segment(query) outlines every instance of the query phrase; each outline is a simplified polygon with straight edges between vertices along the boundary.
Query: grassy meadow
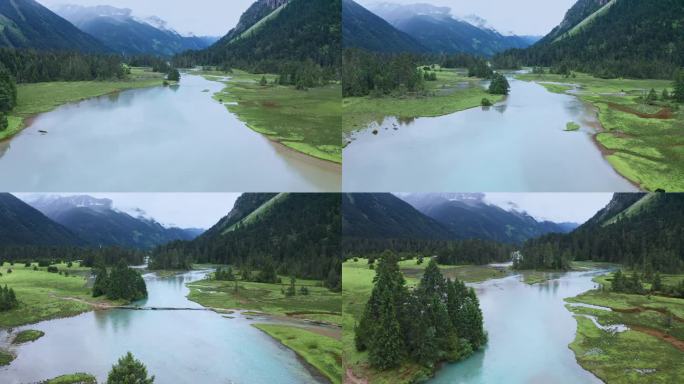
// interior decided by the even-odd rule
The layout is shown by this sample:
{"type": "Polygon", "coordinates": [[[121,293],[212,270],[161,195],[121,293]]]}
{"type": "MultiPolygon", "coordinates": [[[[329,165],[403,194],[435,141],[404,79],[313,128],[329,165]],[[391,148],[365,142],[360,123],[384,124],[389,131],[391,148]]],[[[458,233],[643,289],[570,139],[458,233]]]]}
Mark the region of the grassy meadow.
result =
{"type": "Polygon", "coordinates": [[[552,92],[563,93],[570,91],[584,101],[592,104],[598,109],[602,130],[596,136],[596,140],[603,149],[607,159],[619,173],[645,190],[654,191],[658,189],[669,191],[679,191],[684,189],[684,111],[661,99],[662,92],[666,89],[672,93],[672,82],[667,80],[600,79],[586,74],[577,73],[575,78],[566,78],[560,75],[550,74],[526,74],[516,76],[522,80],[538,82],[552,92]],[[644,102],[645,97],[652,88],[657,92],[659,100],[651,105],[644,102]],[[570,83],[579,87],[576,91],[570,83]]]}
{"type": "Polygon", "coordinates": [[[231,80],[223,80],[226,86],[222,91],[215,94],[214,98],[222,103],[251,129],[264,135],[270,139],[295,150],[317,158],[337,163],[342,163],[341,142],[339,134],[341,107],[341,85],[334,84],[302,90],[298,90],[291,86],[274,85],[277,75],[252,74],[234,69],[232,74],[213,71],[200,72],[210,80],[220,80],[229,75],[231,80]],[[263,86],[259,84],[262,76],[266,77],[268,84],[263,86]]]}
{"type": "MultiPolygon", "coordinates": [[[[610,308],[609,310],[568,305],[569,309],[573,312],[578,323],[578,328],[575,340],[569,346],[574,352],[580,365],[608,383],[672,383],[684,376],[684,367],[681,363],[684,359],[684,299],[647,295],[638,295],[619,293],[602,290],[594,290],[566,300],[570,303],[578,303],[610,308]],[[600,325],[606,326],[621,324],[625,325],[630,329],[624,332],[613,333],[599,329],[587,316],[594,316],[600,325]]],[[[663,275],[662,280],[664,285],[673,285],[684,279],[684,275],[663,275]]],[[[595,281],[609,288],[608,274],[595,278],[595,281]]],[[[646,289],[650,288],[649,284],[644,284],[646,289]]]]}
{"type": "Polygon", "coordinates": [[[368,96],[343,98],[343,104],[342,133],[346,134],[366,128],[370,123],[375,122],[381,123],[386,116],[395,116],[401,119],[408,119],[422,117],[436,117],[480,106],[483,98],[487,98],[493,103],[501,101],[503,96],[491,95],[479,85],[480,80],[468,77],[462,70],[448,69],[443,68],[437,70],[437,81],[425,81],[427,96],[377,97],[368,96]]]}
{"type": "Polygon", "coordinates": [[[132,68],[131,73],[126,79],[117,81],[91,81],[35,83],[29,84],[17,84],[17,105],[9,115],[9,127],[4,131],[0,132],[0,140],[8,139],[22,130],[26,124],[26,119],[38,114],[50,111],[64,104],[113,93],[128,89],[139,88],[161,85],[165,76],[160,73],[154,73],[150,69],[140,68],[132,68]]]}

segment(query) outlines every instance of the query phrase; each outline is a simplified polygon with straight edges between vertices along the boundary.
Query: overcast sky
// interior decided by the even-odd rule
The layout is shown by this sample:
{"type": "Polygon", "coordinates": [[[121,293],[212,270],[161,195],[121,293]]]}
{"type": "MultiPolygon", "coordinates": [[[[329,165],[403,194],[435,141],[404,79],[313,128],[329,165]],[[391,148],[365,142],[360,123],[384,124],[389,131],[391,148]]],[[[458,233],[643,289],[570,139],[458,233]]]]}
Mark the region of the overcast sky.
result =
{"type": "Polygon", "coordinates": [[[502,193],[486,193],[485,201],[489,202],[507,209],[514,207],[518,210],[526,211],[532,216],[538,219],[559,222],[573,222],[581,224],[585,222],[601,209],[605,207],[612,197],[613,193],[514,193],[510,194],[502,193]]]}
{"type": "Polygon", "coordinates": [[[479,16],[487,20],[491,26],[504,33],[511,31],[519,35],[545,35],[561,22],[566,12],[577,0],[451,0],[355,0],[365,6],[380,2],[386,2],[404,4],[426,3],[438,6],[446,6],[452,8],[452,14],[459,16],[464,16],[472,14],[479,16]]]}
{"type": "MultiPolygon", "coordinates": [[[[80,193],[76,194],[49,194],[62,196],[87,195],[99,198],[107,198],[112,200],[114,208],[138,216],[135,210],[140,209],[146,213],[145,217],[150,217],[162,224],[168,226],[176,226],[184,228],[199,228],[208,229],[215,224],[231,210],[241,193],[114,193],[80,193]]],[[[17,193],[16,196],[23,200],[29,200],[38,194],[17,193]]]]}
{"type": "Polygon", "coordinates": [[[108,5],[120,8],[128,8],[132,10],[134,15],[140,17],[157,16],[168,22],[169,26],[181,33],[186,34],[191,32],[198,35],[223,36],[236,25],[241,15],[255,0],[36,0],[47,7],[64,4],[72,4],[88,6],[108,5]]]}

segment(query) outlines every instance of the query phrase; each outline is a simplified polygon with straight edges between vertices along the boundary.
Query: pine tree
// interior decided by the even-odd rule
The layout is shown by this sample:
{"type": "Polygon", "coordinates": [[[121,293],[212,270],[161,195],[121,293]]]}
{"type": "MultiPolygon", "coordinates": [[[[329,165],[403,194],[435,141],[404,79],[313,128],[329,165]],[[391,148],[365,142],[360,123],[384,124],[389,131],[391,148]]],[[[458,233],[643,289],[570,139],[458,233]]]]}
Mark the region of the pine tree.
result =
{"type": "Polygon", "coordinates": [[[651,291],[658,292],[658,291],[662,291],[662,283],[661,279],[660,274],[659,272],[656,272],[653,278],[652,282],[651,291]]]}
{"type": "Polygon", "coordinates": [[[510,91],[510,86],[505,76],[499,73],[494,73],[489,89],[489,94],[502,95],[508,95],[510,91]]]}
{"type": "Polygon", "coordinates": [[[680,69],[676,74],[673,86],[674,90],[673,91],[673,96],[676,101],[681,103],[684,102],[684,69],[680,69]]]}
{"type": "Polygon", "coordinates": [[[112,368],[108,375],[106,384],[154,384],[155,376],[149,377],[145,365],[134,357],[130,351],[125,356],[121,357],[118,361],[112,368]]]}

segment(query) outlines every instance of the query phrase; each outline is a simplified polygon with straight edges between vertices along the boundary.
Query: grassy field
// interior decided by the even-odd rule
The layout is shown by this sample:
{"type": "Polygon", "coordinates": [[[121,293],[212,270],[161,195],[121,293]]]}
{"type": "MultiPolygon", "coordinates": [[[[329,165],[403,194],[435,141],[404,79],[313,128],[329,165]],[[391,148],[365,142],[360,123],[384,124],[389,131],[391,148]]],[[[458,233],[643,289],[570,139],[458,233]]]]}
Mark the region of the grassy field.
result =
{"type": "MultiPolygon", "coordinates": [[[[632,295],[599,290],[594,290],[566,300],[570,303],[583,303],[608,308],[612,310],[567,306],[575,314],[578,324],[577,336],[570,346],[575,353],[578,361],[582,366],[610,384],[617,383],[668,383],[677,382],[684,374],[684,367],[681,363],[684,359],[684,299],[645,295],[632,295]],[[599,323],[604,326],[622,324],[627,326],[629,330],[618,333],[607,332],[597,327],[585,316],[594,316],[599,323]]],[[[672,285],[684,278],[684,275],[667,275],[662,278],[664,284],[672,285]]],[[[608,276],[603,275],[594,280],[609,287],[608,276]]]]}
{"type": "Polygon", "coordinates": [[[15,358],[15,356],[9,352],[4,350],[0,349],[0,366],[5,366],[10,364],[15,358]]]}
{"type": "Polygon", "coordinates": [[[463,110],[480,106],[483,98],[487,98],[493,103],[501,101],[504,96],[491,95],[479,85],[479,79],[468,78],[462,71],[447,69],[443,69],[437,73],[437,81],[426,82],[428,96],[384,97],[376,98],[368,96],[364,97],[352,97],[343,99],[343,107],[342,130],[344,134],[366,128],[370,123],[375,122],[381,123],[386,116],[394,116],[404,119],[441,116],[463,110]]]}
{"type": "Polygon", "coordinates": [[[60,376],[46,381],[41,384],[97,384],[96,378],[92,375],[85,373],[76,373],[74,374],[69,374],[60,376]]]}
{"type": "Polygon", "coordinates": [[[37,330],[23,330],[16,335],[12,342],[14,344],[19,344],[34,341],[44,336],[44,332],[37,330]]]}
{"type": "Polygon", "coordinates": [[[36,271],[17,262],[13,267],[6,263],[0,269],[0,285],[13,288],[19,302],[19,307],[9,311],[0,312],[0,328],[14,327],[50,319],[72,316],[91,310],[93,306],[80,301],[70,300],[75,299],[94,304],[109,304],[113,302],[100,298],[92,298],[90,289],[86,285],[84,274],[88,273],[89,268],[83,268],[76,265],[69,269],[65,264],[56,265],[60,271],[69,271],[69,276],[60,275],[56,273],[48,273],[44,267],[36,271]],[[7,272],[8,268],[12,268],[12,273],[7,272]]]}
{"type": "MultiPolygon", "coordinates": [[[[343,290],[342,294],[343,310],[343,335],[342,339],[343,359],[347,375],[376,384],[410,383],[431,376],[431,370],[414,363],[407,363],[399,368],[385,371],[376,371],[368,366],[368,352],[357,352],[354,342],[354,327],[361,317],[373,287],[372,282],[376,272],[370,269],[366,259],[348,260],[343,265],[343,290]]],[[[452,278],[456,277],[467,282],[481,282],[489,279],[505,277],[507,273],[502,269],[483,266],[439,266],[444,275],[452,278]]],[[[400,267],[406,278],[407,286],[416,286],[428,262],[426,259],[422,264],[417,265],[415,260],[404,260],[399,263],[400,267]]]]}
{"type": "Polygon", "coordinates": [[[660,189],[668,191],[680,191],[684,189],[684,110],[671,108],[669,103],[659,101],[654,105],[645,104],[642,99],[650,89],[655,89],[659,97],[665,88],[672,93],[672,82],[665,80],[598,79],[589,75],[578,73],[575,78],[567,79],[559,75],[547,74],[543,75],[533,74],[518,75],[518,79],[539,82],[552,92],[563,93],[575,88],[567,85],[551,84],[544,82],[572,83],[579,87],[575,94],[581,99],[594,105],[599,111],[599,119],[604,130],[596,135],[596,141],[602,146],[611,165],[622,175],[646,190],[653,191],[660,189]]]}
{"type": "Polygon", "coordinates": [[[128,89],[148,87],[162,84],[164,75],[159,73],[155,73],[143,68],[133,68],[127,79],[118,81],[93,81],[36,83],[32,84],[19,84],[17,105],[11,113],[9,120],[9,127],[4,131],[0,132],[0,141],[9,138],[25,128],[25,120],[37,114],[50,111],[61,105],[128,89]]]}
{"type": "Polygon", "coordinates": [[[255,324],[254,326],[266,333],[297,353],[302,358],[326,376],[332,383],[339,384],[343,375],[342,368],[341,346],[339,340],[321,335],[301,328],[291,326],[267,324],[255,324]]]}
{"type": "Polygon", "coordinates": [[[296,280],[297,295],[290,297],[285,296],[281,290],[286,288],[289,283],[289,278],[282,276],[283,284],[270,284],[238,281],[239,290],[236,294],[233,281],[202,280],[186,285],[190,288],[189,299],[207,307],[229,310],[234,309],[241,309],[257,311],[272,315],[289,316],[317,321],[323,321],[335,324],[340,324],[341,304],[341,295],[321,286],[318,281],[308,280],[296,280]],[[300,286],[306,286],[310,292],[307,296],[299,294],[300,286]]]}
{"type": "Polygon", "coordinates": [[[217,80],[229,75],[231,79],[225,82],[226,88],[213,96],[221,102],[250,128],[292,149],[317,158],[337,163],[342,163],[341,142],[339,132],[341,121],[341,85],[334,84],[303,90],[297,90],[291,86],[273,85],[276,75],[265,75],[269,85],[262,86],[258,83],[264,75],[235,70],[232,74],[217,72],[201,72],[204,76],[211,80],[217,80]]]}

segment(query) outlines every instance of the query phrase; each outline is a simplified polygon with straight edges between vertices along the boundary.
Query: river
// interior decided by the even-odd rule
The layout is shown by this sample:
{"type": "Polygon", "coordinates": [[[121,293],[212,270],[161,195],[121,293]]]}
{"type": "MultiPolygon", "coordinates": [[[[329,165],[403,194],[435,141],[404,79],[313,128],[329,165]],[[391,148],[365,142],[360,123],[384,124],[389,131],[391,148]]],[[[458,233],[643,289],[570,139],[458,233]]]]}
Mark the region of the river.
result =
{"type": "Polygon", "coordinates": [[[298,153],[251,130],[224,106],[212,99],[212,95],[224,88],[224,83],[185,73],[179,86],[159,87],[130,90],[66,105],[35,117],[29,126],[11,140],[0,142],[0,190],[43,192],[190,192],[261,191],[322,192],[339,191],[341,180],[340,166],[298,153]]]}
{"type": "Polygon", "coordinates": [[[614,171],[594,142],[592,136],[599,125],[595,109],[571,95],[550,93],[541,85],[509,78],[511,93],[505,101],[488,108],[479,107],[439,117],[420,118],[404,121],[390,117],[350,136],[351,142],[344,150],[343,189],[350,192],[378,192],[395,191],[418,192],[588,192],[630,192],[638,189],[614,171]],[[565,132],[568,122],[575,122],[581,126],[580,132],[565,132]]]}
{"type": "Polygon", "coordinates": [[[595,288],[597,284],[592,281],[594,277],[607,271],[555,273],[553,279],[540,284],[530,285],[523,283],[520,275],[469,285],[475,288],[480,301],[489,340],[483,350],[464,361],[447,365],[438,371],[434,379],[430,380],[429,384],[483,384],[487,383],[538,384],[552,383],[556,384],[601,383],[599,379],[578,364],[573,353],[568,346],[574,339],[577,326],[572,314],[565,306],[564,299],[595,288]]]}
{"type": "MultiPolygon", "coordinates": [[[[112,365],[129,350],[146,365],[149,373],[156,376],[156,383],[219,383],[224,384],[321,383],[326,381],[311,372],[294,353],[251,325],[255,321],[238,313],[231,314],[232,319],[204,308],[185,297],[190,290],[184,284],[205,278],[207,271],[193,271],[176,276],[160,278],[153,274],[145,274],[149,298],[134,304],[147,307],[195,308],[199,310],[133,310],[117,309],[89,312],[73,317],[46,321],[17,329],[36,329],[45,332],[45,336],[34,342],[22,345],[14,350],[18,356],[9,366],[0,368],[0,382],[8,384],[32,383],[69,373],[84,372],[96,375],[99,382],[104,382],[112,365]]],[[[5,340],[6,334],[2,331],[0,338],[5,340]]]]}

